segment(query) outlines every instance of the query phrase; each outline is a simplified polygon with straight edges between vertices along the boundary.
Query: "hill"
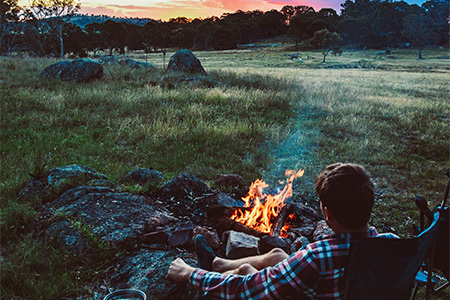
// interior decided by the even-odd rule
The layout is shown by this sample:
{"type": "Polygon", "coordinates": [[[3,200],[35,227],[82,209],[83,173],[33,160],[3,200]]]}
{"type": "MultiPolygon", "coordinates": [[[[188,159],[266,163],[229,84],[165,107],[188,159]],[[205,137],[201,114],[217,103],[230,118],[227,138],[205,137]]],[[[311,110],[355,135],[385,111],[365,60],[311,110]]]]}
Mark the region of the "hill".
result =
{"type": "Polygon", "coordinates": [[[124,22],[128,24],[132,24],[143,25],[150,21],[154,20],[150,18],[124,18],[105,15],[81,14],[74,14],[70,21],[75,24],[83,28],[88,24],[95,22],[100,23],[102,23],[108,20],[112,20],[116,22],[124,22]]]}

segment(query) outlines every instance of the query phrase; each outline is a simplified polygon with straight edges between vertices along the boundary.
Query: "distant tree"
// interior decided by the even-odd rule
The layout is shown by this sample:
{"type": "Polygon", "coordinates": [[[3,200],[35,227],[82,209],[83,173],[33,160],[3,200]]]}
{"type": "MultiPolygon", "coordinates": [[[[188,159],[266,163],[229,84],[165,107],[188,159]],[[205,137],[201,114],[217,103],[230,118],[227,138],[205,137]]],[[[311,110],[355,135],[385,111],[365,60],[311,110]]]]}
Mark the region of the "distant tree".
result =
{"type": "Polygon", "coordinates": [[[125,22],[126,31],[127,33],[125,41],[125,45],[127,46],[129,50],[138,50],[145,49],[144,45],[144,41],[143,26],[136,24],[130,23],[132,24],[126,24],[125,22]]]}
{"type": "Polygon", "coordinates": [[[202,49],[209,49],[211,46],[211,42],[213,38],[213,35],[217,28],[217,26],[214,21],[208,20],[204,20],[204,21],[200,23],[197,27],[197,43],[199,48],[202,49]]]}
{"type": "Polygon", "coordinates": [[[89,42],[88,35],[82,28],[77,25],[72,23],[68,23],[65,27],[64,32],[64,41],[65,49],[66,53],[71,53],[75,56],[82,57],[87,57],[87,50],[89,50],[89,42]]]}
{"type": "Polygon", "coordinates": [[[87,45],[87,49],[94,52],[95,56],[99,50],[107,46],[104,40],[104,37],[101,32],[101,27],[99,23],[97,22],[87,24],[84,28],[84,30],[87,34],[87,38],[88,36],[86,47],[87,45]]]}
{"type": "Polygon", "coordinates": [[[421,9],[421,11],[409,14],[404,18],[403,23],[403,34],[407,41],[411,42],[411,45],[419,50],[418,57],[419,59],[423,59],[422,56],[422,52],[426,47],[431,45],[437,42],[438,36],[433,30],[433,20],[430,16],[426,15],[425,11],[421,9]]]}
{"type": "MultiPolygon", "coordinates": [[[[42,23],[37,25],[37,30],[44,30],[50,33],[54,31],[60,44],[60,57],[64,59],[64,39],[63,35],[65,26],[75,12],[79,10],[81,5],[77,0],[32,0],[30,8],[31,14],[37,23],[42,23]]],[[[39,34],[44,33],[40,32],[39,34]]]]}
{"type": "Polygon", "coordinates": [[[104,40],[109,51],[109,55],[111,56],[114,49],[118,49],[121,54],[125,53],[126,39],[128,33],[126,27],[125,22],[116,22],[110,19],[105,22],[100,24],[100,33],[104,36],[104,40]]]}
{"type": "Polygon", "coordinates": [[[273,37],[281,35],[286,33],[288,28],[285,21],[285,16],[281,13],[276,10],[272,10],[266,12],[258,18],[258,24],[263,33],[265,38],[273,37]]]}
{"type": "Polygon", "coordinates": [[[295,15],[296,12],[294,7],[291,5],[286,5],[279,11],[285,16],[286,22],[289,26],[291,18],[295,15]]]}
{"type": "Polygon", "coordinates": [[[372,26],[372,30],[375,30],[377,38],[377,43],[374,43],[376,47],[381,48],[381,47],[398,45],[402,40],[402,34],[401,34],[403,26],[402,22],[408,9],[408,4],[402,1],[398,2],[389,2],[385,1],[378,4],[375,9],[374,20],[374,26],[372,26]]]}
{"type": "Polygon", "coordinates": [[[343,42],[342,37],[337,33],[328,31],[328,29],[322,29],[324,30],[317,31],[310,40],[310,44],[314,47],[322,49],[323,58],[323,62],[326,62],[326,57],[330,51],[338,52],[343,42]]]}
{"type": "Polygon", "coordinates": [[[296,42],[296,47],[298,46],[298,42],[302,40],[311,38],[315,31],[312,31],[311,28],[312,25],[317,18],[316,12],[315,12],[314,8],[306,6],[296,6],[295,8],[296,14],[291,18],[288,31],[288,35],[294,38],[296,42]]]}
{"type": "Polygon", "coordinates": [[[233,49],[237,47],[237,42],[234,33],[231,29],[219,26],[215,31],[213,35],[213,41],[214,49],[217,50],[222,50],[233,49]]]}
{"type": "Polygon", "coordinates": [[[370,44],[375,38],[374,33],[372,30],[372,26],[369,20],[363,16],[357,17],[350,15],[345,15],[340,21],[337,26],[338,31],[345,40],[347,44],[353,45],[351,46],[355,47],[359,47],[363,48],[370,44]]]}
{"type": "Polygon", "coordinates": [[[4,55],[9,53],[15,46],[21,30],[22,24],[19,20],[20,14],[22,10],[18,4],[18,0],[1,0],[0,15],[0,55],[4,55]]]}
{"type": "Polygon", "coordinates": [[[302,14],[304,15],[310,13],[315,13],[315,11],[313,7],[304,5],[294,6],[295,13],[293,14],[296,15],[302,14]]]}
{"type": "Polygon", "coordinates": [[[196,36],[196,32],[192,26],[180,26],[180,27],[173,30],[171,34],[174,42],[174,46],[178,47],[179,49],[183,48],[188,49],[192,49],[195,42],[196,36]]]}
{"type": "Polygon", "coordinates": [[[438,36],[438,40],[437,42],[441,45],[448,45],[449,41],[449,33],[450,11],[450,0],[429,0],[422,4],[422,8],[424,8],[427,14],[433,21],[433,30],[438,36]]]}

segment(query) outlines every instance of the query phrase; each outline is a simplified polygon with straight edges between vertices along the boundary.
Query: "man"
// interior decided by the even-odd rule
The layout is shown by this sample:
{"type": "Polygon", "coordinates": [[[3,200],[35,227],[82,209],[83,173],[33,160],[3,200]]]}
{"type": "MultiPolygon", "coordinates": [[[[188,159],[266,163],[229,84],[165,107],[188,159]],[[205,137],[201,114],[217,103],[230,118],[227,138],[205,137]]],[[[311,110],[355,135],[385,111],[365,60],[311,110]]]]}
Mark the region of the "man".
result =
{"type": "MultiPolygon", "coordinates": [[[[282,249],[275,249],[263,255],[234,260],[217,257],[201,235],[195,239],[195,247],[201,268],[195,268],[188,265],[182,260],[178,258],[169,266],[168,277],[173,280],[186,283],[190,282],[194,288],[205,292],[210,298],[227,299],[282,299],[286,298],[307,299],[342,299],[344,288],[344,269],[348,262],[348,254],[351,238],[358,238],[379,236],[374,228],[369,227],[368,223],[374,202],[374,187],[369,174],[359,165],[337,163],[329,166],[319,175],[316,181],[316,191],[319,197],[320,207],[325,220],[335,234],[310,244],[289,256],[282,249]]],[[[396,238],[394,234],[384,234],[383,237],[396,238]]]]}

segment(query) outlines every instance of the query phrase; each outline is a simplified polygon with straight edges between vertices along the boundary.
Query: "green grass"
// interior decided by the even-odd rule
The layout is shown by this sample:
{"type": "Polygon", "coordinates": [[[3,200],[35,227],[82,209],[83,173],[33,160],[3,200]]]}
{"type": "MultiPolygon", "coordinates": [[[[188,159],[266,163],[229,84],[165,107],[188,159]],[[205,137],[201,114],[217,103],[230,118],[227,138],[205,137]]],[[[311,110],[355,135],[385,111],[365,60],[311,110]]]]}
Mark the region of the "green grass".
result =
{"type": "MultiPolygon", "coordinates": [[[[37,177],[50,168],[77,163],[92,167],[119,184],[122,176],[137,168],[151,167],[164,173],[169,179],[182,172],[192,173],[210,183],[218,173],[234,173],[242,175],[247,183],[262,177],[272,183],[281,178],[285,168],[302,168],[306,170],[304,178],[297,180],[295,194],[316,202],[313,190],[314,179],[326,165],[339,161],[363,164],[373,175],[377,187],[376,204],[371,222],[383,231],[392,229],[405,238],[412,234],[411,225],[418,222],[418,213],[411,200],[417,195],[423,195],[433,206],[442,199],[445,180],[442,174],[449,166],[449,135],[450,106],[448,102],[450,70],[447,50],[430,50],[424,53],[426,60],[418,61],[415,52],[410,50],[394,51],[395,60],[376,55],[374,51],[347,51],[340,57],[329,57],[324,65],[320,53],[304,52],[304,62],[288,60],[284,54],[291,53],[281,46],[275,49],[208,52],[196,53],[210,75],[210,79],[189,82],[184,75],[165,73],[159,69],[134,71],[123,67],[108,67],[103,80],[79,84],[39,79],[39,71],[56,60],[0,58],[1,160],[0,189],[1,205],[1,299],[49,299],[90,294],[89,288],[99,279],[94,272],[101,272],[105,258],[99,257],[94,265],[73,256],[38,238],[36,229],[40,198],[26,203],[16,201],[17,189],[33,175],[37,177]],[[342,64],[362,64],[381,65],[382,69],[328,69],[324,67],[342,64]]],[[[148,60],[158,66],[162,66],[162,57],[152,53],[148,60]]],[[[143,60],[144,54],[134,53],[132,57],[143,60]]]]}

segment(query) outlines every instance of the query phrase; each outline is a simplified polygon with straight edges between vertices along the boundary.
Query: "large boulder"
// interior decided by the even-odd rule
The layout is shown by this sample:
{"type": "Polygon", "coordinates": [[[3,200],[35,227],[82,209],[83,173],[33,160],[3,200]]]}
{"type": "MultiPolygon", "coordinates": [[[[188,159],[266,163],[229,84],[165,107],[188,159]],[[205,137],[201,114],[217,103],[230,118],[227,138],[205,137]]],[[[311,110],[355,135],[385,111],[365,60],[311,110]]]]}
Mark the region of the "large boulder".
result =
{"type": "Polygon", "coordinates": [[[170,214],[166,209],[156,205],[149,199],[143,196],[127,193],[119,193],[112,189],[105,187],[95,187],[79,186],[66,192],[58,198],[46,206],[46,214],[62,216],[70,220],[84,225],[96,239],[116,245],[138,242],[141,238],[153,217],[163,214],[170,214]]]}
{"type": "Polygon", "coordinates": [[[123,182],[131,184],[143,185],[144,186],[146,185],[157,186],[162,183],[165,178],[165,175],[157,170],[144,168],[139,168],[127,174],[123,177],[123,182]]]}
{"type": "Polygon", "coordinates": [[[121,289],[137,289],[142,291],[147,295],[147,299],[161,300],[164,299],[198,299],[199,293],[187,284],[176,284],[172,281],[168,280],[166,276],[170,263],[178,257],[182,258],[191,265],[196,265],[196,261],[195,256],[187,252],[181,252],[177,249],[163,250],[155,250],[142,249],[130,254],[115,265],[113,269],[117,270],[107,279],[108,285],[113,287],[114,290],[121,289]]]}
{"type": "Polygon", "coordinates": [[[98,172],[95,169],[82,165],[75,164],[66,166],[54,168],[35,178],[24,184],[19,190],[18,199],[27,202],[37,201],[45,203],[55,199],[66,191],[72,188],[85,185],[100,186],[106,186],[114,189],[118,189],[117,185],[109,181],[107,176],[98,172]]]}
{"type": "Polygon", "coordinates": [[[64,61],[51,65],[47,67],[41,72],[41,76],[45,78],[52,78],[59,79],[65,81],[69,81],[86,82],[101,78],[103,75],[103,66],[99,63],[89,59],[77,59],[73,61],[64,61]]]}
{"type": "Polygon", "coordinates": [[[195,55],[189,50],[185,49],[177,51],[171,58],[168,65],[167,70],[171,71],[180,72],[186,72],[184,73],[207,75],[205,70],[195,55]]]}
{"type": "Polygon", "coordinates": [[[120,63],[119,59],[117,57],[113,56],[104,56],[99,59],[99,63],[103,65],[119,65],[120,63]]]}
{"type": "Polygon", "coordinates": [[[206,208],[209,198],[214,194],[210,187],[205,182],[191,174],[180,174],[161,187],[161,192],[160,196],[167,207],[179,217],[184,217],[192,221],[197,224],[203,223],[206,219],[206,208]]]}
{"type": "Polygon", "coordinates": [[[119,64],[123,65],[136,69],[151,69],[155,67],[150,63],[146,62],[138,61],[128,58],[121,60],[119,64]]]}

